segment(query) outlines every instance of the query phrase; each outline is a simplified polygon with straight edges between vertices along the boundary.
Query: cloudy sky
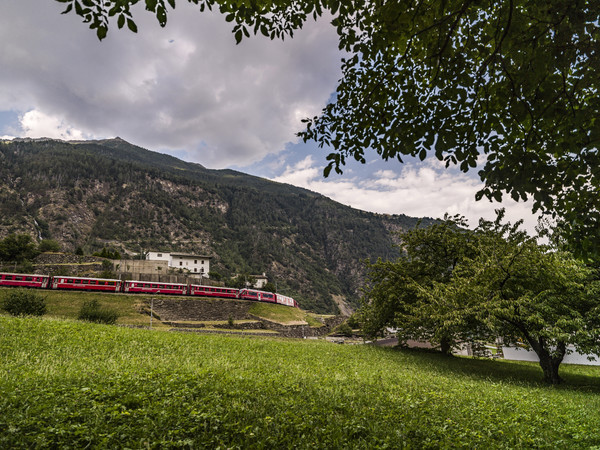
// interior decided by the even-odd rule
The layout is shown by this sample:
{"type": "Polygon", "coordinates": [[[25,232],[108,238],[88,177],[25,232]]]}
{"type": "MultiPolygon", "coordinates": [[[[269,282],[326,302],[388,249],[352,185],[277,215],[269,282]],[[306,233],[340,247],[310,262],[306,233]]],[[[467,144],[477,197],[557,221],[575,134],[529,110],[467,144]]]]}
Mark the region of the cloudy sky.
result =
{"type": "MultiPolygon", "coordinates": [[[[113,26],[102,43],[74,13],[60,15],[64,5],[52,0],[0,0],[0,137],[51,137],[65,139],[99,139],[117,136],[147,149],[166,153],[212,168],[230,168],[317,191],[342,203],[367,211],[415,216],[441,217],[445,213],[465,215],[473,226],[479,217],[492,218],[499,204],[486,201],[475,202],[474,197],[481,184],[475,172],[464,175],[456,170],[445,170],[435,159],[401,164],[370,159],[366,165],[349,164],[342,175],[333,174],[326,180],[321,176],[328,150],[298,142],[295,134],[302,129],[301,118],[317,115],[331,97],[340,76],[340,58],[335,31],[326,21],[310,22],[291,40],[283,42],[254,37],[236,45],[229,25],[221,15],[200,13],[195,6],[179,0],[177,10],[169,12],[167,28],[161,29],[155,19],[140,8],[136,9],[137,34],[113,26]]],[[[511,220],[523,219],[531,231],[537,221],[530,213],[530,205],[507,200],[504,204],[511,220]]]]}

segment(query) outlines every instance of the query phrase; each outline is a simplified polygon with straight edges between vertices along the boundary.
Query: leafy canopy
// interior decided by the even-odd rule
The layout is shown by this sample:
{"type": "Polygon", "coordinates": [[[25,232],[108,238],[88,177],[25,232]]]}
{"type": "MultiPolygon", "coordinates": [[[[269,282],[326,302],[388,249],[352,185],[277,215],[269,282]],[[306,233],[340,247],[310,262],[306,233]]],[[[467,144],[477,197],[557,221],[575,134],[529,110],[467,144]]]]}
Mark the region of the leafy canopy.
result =
{"type": "MultiPolygon", "coordinates": [[[[540,3],[532,0],[411,0],[386,2],[325,0],[187,0],[203,10],[217,8],[232,25],[236,42],[258,32],[272,39],[290,36],[308,19],[328,14],[339,36],[339,47],[349,55],[342,62],[342,75],[334,100],[323,109],[321,115],[305,120],[306,128],[299,136],[332,149],[324,174],[341,170],[348,157],[364,163],[370,152],[386,160],[414,156],[424,159],[431,156],[466,171],[483,164],[479,174],[485,185],[477,196],[500,201],[505,193],[518,200],[533,199],[535,209],[560,218],[563,231],[583,254],[600,254],[600,238],[595,232],[600,222],[599,192],[600,156],[597,149],[600,136],[600,65],[597,60],[600,43],[600,8],[595,0],[548,0],[540,3]]],[[[130,8],[140,0],[56,0],[67,5],[65,12],[73,10],[95,29],[100,40],[106,36],[110,18],[116,18],[117,26],[137,30],[130,8]]],[[[146,9],[156,16],[162,27],[167,23],[167,8],[175,8],[175,0],[144,0],[146,9]]]]}
{"type": "Polygon", "coordinates": [[[462,342],[484,341],[492,342],[499,338],[507,345],[526,345],[538,355],[545,379],[552,384],[561,382],[558,372],[561,362],[572,346],[582,353],[600,355],[600,309],[598,271],[573,258],[570,254],[542,245],[519,229],[520,223],[504,223],[504,213],[502,209],[494,222],[482,220],[475,231],[460,229],[448,220],[423,229],[416,229],[400,234],[405,253],[396,261],[378,262],[370,267],[370,285],[366,292],[363,319],[366,331],[372,334],[386,326],[397,327],[400,340],[418,339],[453,348],[462,342]]]}
{"type": "Polygon", "coordinates": [[[475,251],[473,233],[463,228],[466,224],[465,219],[459,216],[450,217],[446,216],[444,220],[427,227],[418,227],[399,234],[400,247],[404,250],[402,256],[395,261],[384,261],[380,259],[373,264],[368,265],[369,284],[365,290],[364,304],[361,312],[364,332],[375,337],[385,326],[396,328],[400,343],[410,340],[426,341],[440,346],[443,353],[448,354],[462,342],[470,340],[477,325],[472,314],[464,303],[458,298],[433,295],[434,289],[438,284],[446,285],[452,278],[453,272],[463,259],[472,255],[475,251]]]}
{"type": "Polygon", "coordinates": [[[16,290],[6,291],[3,302],[3,309],[10,314],[14,316],[43,316],[47,311],[46,298],[33,291],[18,289],[16,290]]]}
{"type": "Polygon", "coordinates": [[[36,245],[31,236],[24,234],[10,234],[0,241],[0,261],[15,262],[21,263],[28,260],[35,258],[39,253],[36,247],[36,245]]]}
{"type": "Polygon", "coordinates": [[[555,250],[540,244],[519,229],[520,223],[512,224],[503,222],[503,211],[494,222],[481,220],[477,229],[478,251],[475,257],[463,261],[449,284],[437,286],[436,294],[449,299],[468,299],[479,321],[506,344],[524,344],[532,349],[538,356],[546,381],[555,384],[561,381],[557,371],[570,345],[582,353],[600,355],[600,302],[597,295],[598,283],[598,273],[566,252],[555,250]]]}

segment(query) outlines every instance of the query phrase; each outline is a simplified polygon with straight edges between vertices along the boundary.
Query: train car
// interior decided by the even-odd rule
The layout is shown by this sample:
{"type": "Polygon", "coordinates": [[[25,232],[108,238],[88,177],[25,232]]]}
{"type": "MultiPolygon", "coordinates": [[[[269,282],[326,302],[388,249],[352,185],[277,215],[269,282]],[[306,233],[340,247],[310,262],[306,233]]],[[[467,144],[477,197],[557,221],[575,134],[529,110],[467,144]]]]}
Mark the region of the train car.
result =
{"type": "Polygon", "coordinates": [[[0,273],[0,286],[20,287],[35,288],[47,288],[49,284],[50,278],[48,275],[31,274],[22,274],[4,273],[0,273]]]}
{"type": "Polygon", "coordinates": [[[102,279],[81,277],[65,276],[54,276],[52,279],[51,289],[63,289],[84,290],[114,292],[121,292],[122,282],[123,281],[115,279],[102,279]]]}
{"type": "Polygon", "coordinates": [[[188,291],[188,284],[155,282],[137,281],[133,281],[129,280],[124,282],[124,286],[123,291],[127,293],[163,294],[178,295],[187,295],[188,291]]]}
{"type": "Polygon", "coordinates": [[[297,307],[297,303],[296,302],[293,298],[279,294],[276,294],[277,303],[280,304],[293,307],[297,307]]]}
{"type": "Polygon", "coordinates": [[[192,296],[203,296],[225,298],[238,298],[239,294],[239,290],[234,288],[219,287],[190,284],[188,290],[188,294],[192,296]]]}
{"type": "Polygon", "coordinates": [[[258,301],[276,303],[276,294],[268,292],[261,291],[250,289],[241,289],[239,292],[239,298],[241,299],[258,301]]]}
{"type": "Polygon", "coordinates": [[[47,275],[29,274],[0,273],[0,286],[15,287],[63,289],[90,291],[118,292],[156,294],[182,295],[225,298],[236,298],[248,300],[281,304],[292,307],[298,307],[297,303],[293,298],[277,294],[251,289],[245,289],[239,290],[232,288],[176,283],[162,283],[139,281],[123,281],[115,279],[106,279],[66,276],[58,276],[52,277],[47,275]]]}

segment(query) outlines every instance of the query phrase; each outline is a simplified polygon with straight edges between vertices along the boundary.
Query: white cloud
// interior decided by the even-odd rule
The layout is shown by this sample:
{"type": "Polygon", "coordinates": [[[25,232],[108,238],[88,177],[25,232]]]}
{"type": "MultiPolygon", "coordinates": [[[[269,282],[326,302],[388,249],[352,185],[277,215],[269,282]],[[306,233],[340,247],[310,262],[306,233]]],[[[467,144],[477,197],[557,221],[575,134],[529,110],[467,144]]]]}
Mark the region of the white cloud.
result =
{"type": "Polygon", "coordinates": [[[475,202],[475,194],[482,186],[481,182],[466,174],[441,168],[437,161],[426,161],[419,164],[412,163],[404,165],[399,173],[387,169],[378,171],[368,178],[349,177],[324,179],[322,175],[322,169],[317,166],[313,157],[309,156],[295,165],[287,166],[283,174],[273,180],[302,187],[318,192],[339,202],[361,210],[389,214],[405,214],[411,216],[441,218],[445,213],[465,215],[471,226],[476,226],[480,218],[493,219],[497,208],[504,207],[507,212],[507,219],[513,222],[523,219],[527,230],[533,234],[538,219],[531,212],[530,202],[518,203],[508,198],[501,203],[492,203],[486,200],[475,202]]]}
{"type": "MultiPolygon", "coordinates": [[[[262,159],[266,154],[280,152],[287,142],[296,141],[295,132],[302,128],[299,118],[317,114],[326,103],[339,77],[339,55],[335,29],[324,21],[316,23],[310,21],[290,41],[272,41],[262,36],[253,37],[236,46],[229,23],[219,14],[199,13],[197,6],[183,2],[170,12],[166,29],[159,28],[155,18],[140,5],[134,10],[139,32],[135,34],[117,28],[115,22],[103,43],[73,13],[60,15],[64,5],[52,1],[21,0],[0,4],[0,111],[14,110],[23,115],[32,110],[44,115],[49,127],[79,130],[82,134],[103,137],[119,136],[133,143],[155,150],[186,150],[188,159],[211,167],[242,166],[262,159]]],[[[28,125],[27,131],[31,137],[42,124],[38,119],[36,126],[28,125]]]]}
{"type": "Polygon", "coordinates": [[[41,111],[33,109],[24,114],[20,117],[20,121],[23,132],[23,136],[28,137],[46,137],[67,140],[76,140],[93,139],[94,137],[70,126],[62,120],[55,116],[48,115],[41,111]]]}

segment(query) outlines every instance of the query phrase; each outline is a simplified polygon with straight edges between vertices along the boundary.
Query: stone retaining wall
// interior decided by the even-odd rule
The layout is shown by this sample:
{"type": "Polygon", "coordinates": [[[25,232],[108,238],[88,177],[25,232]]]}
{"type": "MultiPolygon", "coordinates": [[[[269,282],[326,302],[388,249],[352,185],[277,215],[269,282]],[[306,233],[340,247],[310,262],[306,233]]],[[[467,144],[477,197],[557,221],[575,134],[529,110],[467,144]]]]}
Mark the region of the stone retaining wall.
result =
{"type": "Polygon", "coordinates": [[[247,301],[216,299],[204,299],[200,300],[192,298],[187,299],[156,297],[153,300],[153,308],[163,321],[201,321],[224,320],[240,320],[249,319],[250,317],[248,312],[252,304],[247,301]]]}
{"type": "MultiPolygon", "coordinates": [[[[252,315],[249,311],[253,303],[249,301],[239,300],[213,299],[197,299],[191,298],[187,299],[163,297],[153,297],[153,312],[159,316],[162,322],[166,324],[173,322],[189,322],[216,321],[240,320],[251,319],[258,322],[254,324],[236,324],[232,326],[228,324],[219,325],[219,328],[246,329],[268,329],[277,331],[279,336],[295,338],[314,337],[323,336],[328,334],[346,318],[338,316],[327,319],[322,327],[314,328],[307,325],[285,325],[252,315]]],[[[185,324],[177,325],[173,323],[174,327],[180,326],[186,328],[192,328],[185,324]]],[[[145,302],[149,305],[149,297],[145,302]]]]}

